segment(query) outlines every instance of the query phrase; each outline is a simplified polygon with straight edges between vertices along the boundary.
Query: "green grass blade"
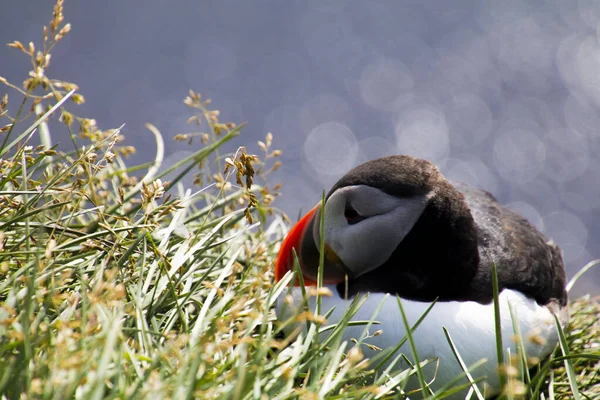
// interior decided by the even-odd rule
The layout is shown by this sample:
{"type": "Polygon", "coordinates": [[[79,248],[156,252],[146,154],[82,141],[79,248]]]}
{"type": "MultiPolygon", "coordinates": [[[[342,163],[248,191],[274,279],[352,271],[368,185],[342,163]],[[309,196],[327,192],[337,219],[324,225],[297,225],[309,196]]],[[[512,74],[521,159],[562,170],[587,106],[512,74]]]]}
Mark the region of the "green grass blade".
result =
{"type": "MultiPolygon", "coordinates": [[[[379,354],[372,359],[373,364],[373,368],[378,369],[380,368],[395,354],[408,339],[406,335],[396,345],[385,354],[381,357],[379,354]],[[377,363],[373,362],[377,361],[377,363]]],[[[425,311],[413,325],[411,328],[411,333],[414,333],[418,327],[430,312],[433,308],[437,302],[436,298],[428,307],[425,311]]]]}
{"type": "Polygon", "coordinates": [[[600,259],[596,259],[589,262],[582,268],[576,273],[573,276],[569,281],[566,286],[566,288],[567,292],[571,292],[570,291],[577,281],[588,271],[594,267],[600,264],[600,259]]]}
{"type": "Polygon", "coordinates": [[[508,303],[515,340],[516,338],[516,346],[517,356],[519,359],[519,378],[525,382],[529,386],[531,383],[531,377],[529,371],[528,357],[526,351],[524,344],[524,340],[521,331],[518,317],[512,305],[513,304],[508,303]]]}
{"type": "MultiPolygon", "coordinates": [[[[325,259],[325,241],[324,237],[325,233],[325,192],[322,193],[321,205],[319,215],[320,218],[319,223],[320,223],[319,228],[320,235],[319,248],[319,265],[317,273],[317,287],[320,288],[323,286],[323,271],[325,259]]],[[[322,299],[320,295],[317,295],[316,302],[316,307],[315,311],[316,315],[321,315],[321,309],[322,299]]]]}
{"type": "MultiPolygon", "coordinates": [[[[497,361],[498,365],[504,365],[504,360],[503,341],[502,334],[501,317],[499,299],[499,285],[497,272],[497,268],[494,261],[492,264],[492,287],[493,291],[494,313],[495,340],[496,346],[497,361]]],[[[505,378],[503,374],[499,374],[500,382],[500,386],[504,388],[505,382],[505,378]]]]}
{"type": "Polygon", "coordinates": [[[423,398],[426,398],[428,394],[434,394],[431,390],[424,377],[415,343],[410,326],[407,319],[402,302],[399,296],[396,296],[398,307],[401,313],[403,322],[411,349],[411,352],[413,356],[414,362],[416,366],[417,374],[418,379],[421,386],[423,398]]]}
{"type": "Polygon", "coordinates": [[[485,400],[485,399],[479,389],[472,376],[470,371],[467,367],[459,353],[446,327],[442,327],[443,330],[449,345],[456,359],[468,380],[478,399],[485,400]]]}
{"type": "MultiPolygon", "coordinates": [[[[564,363],[567,373],[568,378],[568,382],[570,386],[572,391],[572,395],[574,400],[581,400],[581,397],[577,381],[577,376],[575,370],[571,361],[569,358],[565,358],[564,363]]],[[[559,338],[559,345],[563,356],[568,357],[569,355],[569,346],[564,332],[558,317],[554,314],[555,324],[558,332],[559,338]]]]}

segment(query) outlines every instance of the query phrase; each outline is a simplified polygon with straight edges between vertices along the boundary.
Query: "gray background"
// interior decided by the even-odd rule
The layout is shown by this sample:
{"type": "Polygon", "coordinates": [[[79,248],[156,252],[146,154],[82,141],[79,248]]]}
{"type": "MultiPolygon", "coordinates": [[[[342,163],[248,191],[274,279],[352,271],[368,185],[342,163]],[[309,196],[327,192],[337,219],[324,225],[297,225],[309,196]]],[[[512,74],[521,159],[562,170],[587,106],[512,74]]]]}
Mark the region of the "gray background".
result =
{"type": "MultiPolygon", "coordinates": [[[[273,131],[274,147],[282,149],[284,166],[272,180],[285,184],[278,205],[294,219],[300,209],[308,210],[342,174],[360,162],[388,154],[405,153],[435,161],[446,175],[486,189],[520,212],[563,247],[569,275],[599,255],[600,227],[600,49],[600,2],[594,0],[504,1],[275,1],[107,0],[66,2],[65,14],[74,29],[54,52],[49,76],[77,82],[87,100],[77,113],[96,118],[103,129],[127,123],[123,134],[139,149],[134,161],[148,161],[155,151],[152,135],[142,125],[152,121],[167,138],[191,129],[186,123],[190,111],[181,103],[190,87],[211,99],[226,121],[249,122],[242,135],[229,149],[243,144],[257,153],[256,141],[273,131]]],[[[0,42],[41,40],[41,27],[50,20],[53,2],[49,0],[3,1],[0,7],[0,42]]],[[[3,45],[0,49],[0,75],[18,83],[27,77],[28,59],[3,45]]],[[[575,293],[598,292],[600,277],[599,269],[578,283],[575,293]]],[[[167,140],[168,163],[191,151],[186,144],[167,140]]]]}

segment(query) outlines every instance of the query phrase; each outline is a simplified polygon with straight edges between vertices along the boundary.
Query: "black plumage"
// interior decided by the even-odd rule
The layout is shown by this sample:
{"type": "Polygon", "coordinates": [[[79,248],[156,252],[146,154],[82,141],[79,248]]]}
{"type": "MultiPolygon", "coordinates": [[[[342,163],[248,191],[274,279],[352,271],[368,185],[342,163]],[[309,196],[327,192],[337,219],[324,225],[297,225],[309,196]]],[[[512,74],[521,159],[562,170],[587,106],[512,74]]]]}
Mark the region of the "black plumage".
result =
{"type": "Polygon", "coordinates": [[[500,288],[518,290],[542,305],[556,304],[563,307],[567,302],[566,277],[560,249],[517,213],[499,204],[491,194],[462,184],[451,184],[431,162],[407,156],[390,156],[362,164],[350,171],[334,185],[327,197],[340,188],[352,185],[368,185],[394,196],[407,197],[417,195],[427,195],[430,201],[414,226],[383,265],[359,277],[338,285],[339,292],[351,295],[361,292],[382,292],[396,294],[403,298],[424,301],[454,301],[474,301],[486,304],[492,301],[492,264],[496,264],[500,288]]]}

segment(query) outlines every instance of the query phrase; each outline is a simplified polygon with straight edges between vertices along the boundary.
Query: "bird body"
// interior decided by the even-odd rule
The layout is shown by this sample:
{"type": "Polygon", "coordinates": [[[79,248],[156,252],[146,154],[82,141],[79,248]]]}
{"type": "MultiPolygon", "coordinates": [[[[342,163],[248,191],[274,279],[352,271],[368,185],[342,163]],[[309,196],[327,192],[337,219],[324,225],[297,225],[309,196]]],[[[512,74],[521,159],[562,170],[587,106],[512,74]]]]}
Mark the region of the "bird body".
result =
{"type": "MultiPolygon", "coordinates": [[[[324,252],[323,279],[334,295],[323,299],[323,312],[335,307],[328,323],[337,322],[353,296],[369,294],[354,320],[370,320],[382,300],[384,306],[375,318],[382,335],[368,338],[367,342],[385,350],[394,347],[406,334],[395,296],[402,300],[410,324],[414,324],[434,300],[438,301],[414,333],[419,359],[440,357],[433,387],[440,387],[463,372],[441,328],[446,327],[466,366],[484,358],[489,362],[473,373],[473,378],[484,377],[491,393],[497,392],[498,387],[492,279],[492,268],[496,264],[504,348],[515,354],[514,335],[509,303],[516,316],[523,338],[530,338],[523,343],[527,356],[542,359],[550,354],[558,340],[553,314],[565,321],[567,299],[564,267],[558,246],[549,241],[521,216],[499,204],[491,194],[465,185],[450,183],[431,162],[407,156],[391,156],[361,164],[342,177],[327,194],[323,210],[318,204],[292,228],[281,248],[275,271],[277,280],[293,267],[292,248],[296,251],[305,283],[309,285],[316,282],[319,260],[319,246],[323,232],[324,252]],[[324,227],[319,225],[324,212],[324,227]]],[[[347,327],[343,339],[361,339],[363,327],[347,327]]],[[[299,305],[300,288],[291,288],[292,296],[299,305]]],[[[412,356],[406,343],[400,350],[411,360],[412,356]]],[[[278,309],[282,312],[282,302],[278,301],[278,309]]]]}

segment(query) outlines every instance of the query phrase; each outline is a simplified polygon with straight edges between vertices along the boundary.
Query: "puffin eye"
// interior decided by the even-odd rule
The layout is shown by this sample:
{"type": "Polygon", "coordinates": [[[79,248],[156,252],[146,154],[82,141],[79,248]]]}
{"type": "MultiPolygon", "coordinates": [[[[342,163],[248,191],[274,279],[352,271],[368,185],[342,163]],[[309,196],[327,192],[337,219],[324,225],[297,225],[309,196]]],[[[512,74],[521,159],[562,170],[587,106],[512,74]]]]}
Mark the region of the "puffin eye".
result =
{"type": "Polygon", "coordinates": [[[345,217],[349,224],[353,224],[357,223],[361,221],[365,218],[358,213],[348,202],[345,207],[344,213],[344,217],[345,217]]]}

